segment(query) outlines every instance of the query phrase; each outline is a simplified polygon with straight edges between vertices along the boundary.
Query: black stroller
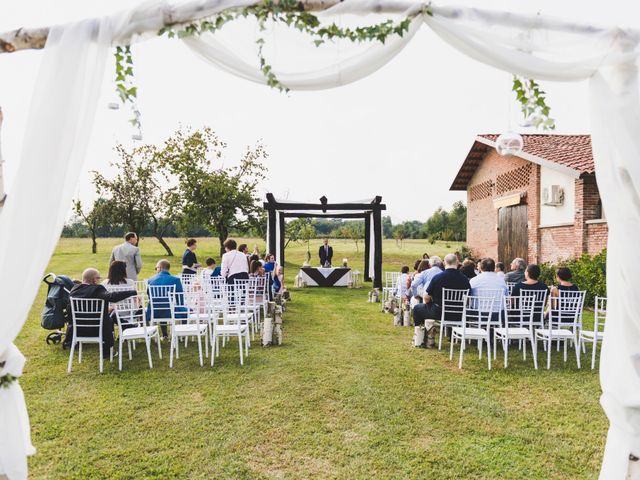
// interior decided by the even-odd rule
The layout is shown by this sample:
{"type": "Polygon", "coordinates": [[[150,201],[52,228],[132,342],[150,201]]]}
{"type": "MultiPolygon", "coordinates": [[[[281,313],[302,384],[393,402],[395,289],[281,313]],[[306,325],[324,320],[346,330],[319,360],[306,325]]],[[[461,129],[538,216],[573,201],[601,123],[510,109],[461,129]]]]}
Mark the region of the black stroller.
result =
{"type": "MultiPolygon", "coordinates": [[[[46,301],[42,314],[41,325],[45,330],[55,330],[48,334],[46,338],[47,344],[60,344],[66,335],[62,329],[71,321],[71,314],[69,294],[74,285],[72,279],[63,275],[56,275],[53,273],[49,273],[43,278],[43,282],[48,285],[48,289],[46,301]]],[[[66,344],[63,343],[63,349],[66,344]]]]}

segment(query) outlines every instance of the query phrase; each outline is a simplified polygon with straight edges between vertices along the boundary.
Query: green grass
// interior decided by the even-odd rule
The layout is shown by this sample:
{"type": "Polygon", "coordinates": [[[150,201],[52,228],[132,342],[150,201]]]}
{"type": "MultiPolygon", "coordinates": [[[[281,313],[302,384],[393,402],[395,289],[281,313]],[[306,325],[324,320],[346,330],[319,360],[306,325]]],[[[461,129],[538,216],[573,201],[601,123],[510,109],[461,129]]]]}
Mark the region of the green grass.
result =
{"type": "MultiPolygon", "coordinates": [[[[29,359],[21,383],[27,399],[37,453],[30,461],[31,478],[430,478],[447,479],[596,478],[602,455],[607,424],[598,402],[600,392],[597,373],[587,368],[577,370],[573,356],[566,365],[554,350],[552,371],[534,370],[531,361],[524,362],[513,352],[508,370],[503,369],[499,357],[495,370],[487,371],[485,359],[479,360],[473,347],[466,356],[463,371],[448,359],[448,353],[410,347],[411,329],[392,326],[392,317],[379,312],[379,304],[366,303],[366,289],[296,289],[285,315],[285,345],[265,349],[253,345],[245,367],[239,367],[236,342],[222,352],[214,368],[198,366],[197,348],[188,348],[170,371],[167,356],[148,370],[143,349],[138,348],[131,363],[125,358],[123,372],[118,372],[116,364],[106,366],[104,375],[97,372],[97,349],[86,348],[84,361],[66,375],[67,351],[44,343],[45,332],[39,326],[39,316],[45,292],[42,288],[17,344],[29,359]]],[[[118,240],[100,240],[100,254],[90,255],[88,240],[62,240],[48,270],[78,276],[85,266],[101,266],[104,273],[110,249],[118,240]]],[[[385,242],[385,268],[411,263],[426,250],[431,254],[446,254],[447,246],[407,240],[401,250],[393,241],[385,242]]],[[[352,243],[333,241],[336,258],[348,257],[355,268],[363,264],[352,243]]],[[[154,241],[142,242],[145,278],[162,252],[154,241]]],[[[297,245],[287,249],[288,276],[301,263],[306,247],[297,245]]],[[[210,240],[200,242],[199,259],[216,252],[216,243],[210,240]]],[[[171,240],[172,247],[181,252],[179,240],[171,240]]],[[[312,258],[320,242],[313,242],[312,258]]]]}

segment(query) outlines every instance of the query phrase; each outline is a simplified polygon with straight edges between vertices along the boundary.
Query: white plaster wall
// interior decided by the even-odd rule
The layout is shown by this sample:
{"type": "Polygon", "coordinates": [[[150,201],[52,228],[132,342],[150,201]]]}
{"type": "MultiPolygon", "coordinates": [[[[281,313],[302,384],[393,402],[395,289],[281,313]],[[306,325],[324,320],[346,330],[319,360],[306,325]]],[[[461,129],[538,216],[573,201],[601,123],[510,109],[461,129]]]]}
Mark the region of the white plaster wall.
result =
{"type": "Polygon", "coordinates": [[[571,177],[547,167],[541,166],[540,173],[540,200],[541,204],[540,215],[540,226],[570,223],[574,223],[575,211],[575,180],[571,177]],[[552,185],[560,185],[564,192],[564,203],[560,206],[550,206],[544,205],[542,196],[545,188],[550,188],[552,185]]]}

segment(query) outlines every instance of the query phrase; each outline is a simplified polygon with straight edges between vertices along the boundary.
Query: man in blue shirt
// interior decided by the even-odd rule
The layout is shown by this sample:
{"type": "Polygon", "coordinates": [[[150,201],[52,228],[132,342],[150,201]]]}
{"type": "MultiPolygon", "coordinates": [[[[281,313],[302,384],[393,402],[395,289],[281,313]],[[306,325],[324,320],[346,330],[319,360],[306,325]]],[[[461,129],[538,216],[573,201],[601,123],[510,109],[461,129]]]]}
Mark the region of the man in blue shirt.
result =
{"type": "Polygon", "coordinates": [[[470,280],[471,290],[471,295],[476,296],[491,296],[494,298],[492,310],[492,315],[496,321],[499,314],[503,309],[503,297],[508,294],[508,290],[504,278],[498,275],[495,271],[495,261],[490,258],[484,258],[480,263],[480,274],[470,280]]]}
{"type": "MultiPolygon", "coordinates": [[[[186,314],[187,310],[184,306],[183,292],[184,292],[181,280],[177,277],[170,274],[170,264],[168,260],[163,259],[157,262],[156,267],[157,274],[146,281],[148,286],[169,286],[173,285],[175,288],[176,297],[175,301],[176,305],[174,310],[175,318],[180,319],[186,318],[186,314]]],[[[166,308],[154,309],[154,319],[170,318],[170,311],[166,308]]],[[[151,320],[151,303],[149,302],[146,313],[147,320],[151,320]]],[[[161,325],[162,334],[165,338],[167,335],[167,330],[166,325],[161,325]]],[[[150,295],[149,289],[147,294],[150,295]]]]}
{"type": "Polygon", "coordinates": [[[445,270],[433,277],[428,286],[424,298],[424,303],[415,305],[413,312],[414,325],[419,326],[424,325],[427,331],[426,340],[426,348],[435,348],[435,321],[441,319],[442,311],[442,292],[444,288],[450,289],[469,290],[470,286],[468,278],[458,271],[458,260],[456,254],[448,254],[444,260],[445,270]]]}
{"type": "Polygon", "coordinates": [[[412,293],[414,296],[424,294],[429,284],[435,276],[443,272],[443,263],[440,257],[434,256],[428,260],[431,266],[429,269],[425,270],[415,277],[411,285],[412,293]]]}

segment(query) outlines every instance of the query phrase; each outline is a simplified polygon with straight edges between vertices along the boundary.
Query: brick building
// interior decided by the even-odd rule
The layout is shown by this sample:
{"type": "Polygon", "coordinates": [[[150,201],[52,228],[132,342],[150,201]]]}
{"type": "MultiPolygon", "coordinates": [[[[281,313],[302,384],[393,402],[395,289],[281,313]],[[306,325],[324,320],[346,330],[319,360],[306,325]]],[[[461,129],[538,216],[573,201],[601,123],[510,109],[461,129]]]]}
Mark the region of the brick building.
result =
{"type": "Polygon", "coordinates": [[[554,261],[587,253],[596,254],[606,247],[608,228],[603,212],[596,182],[590,135],[549,135],[543,134],[523,135],[524,143],[523,151],[517,156],[500,156],[495,149],[495,141],[498,135],[488,134],[477,136],[450,189],[467,191],[467,243],[476,255],[493,257],[508,264],[514,257],[521,257],[535,263],[554,261]]]}

